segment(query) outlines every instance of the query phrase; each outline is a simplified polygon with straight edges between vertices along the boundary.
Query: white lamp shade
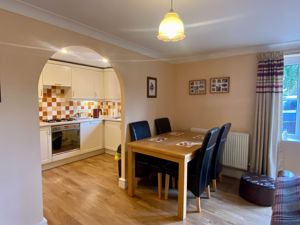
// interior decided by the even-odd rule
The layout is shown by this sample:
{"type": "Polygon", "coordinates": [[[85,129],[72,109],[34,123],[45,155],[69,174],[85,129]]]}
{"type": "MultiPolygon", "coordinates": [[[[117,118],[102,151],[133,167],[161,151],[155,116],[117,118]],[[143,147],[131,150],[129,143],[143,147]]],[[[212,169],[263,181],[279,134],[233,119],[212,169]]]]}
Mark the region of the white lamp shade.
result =
{"type": "Polygon", "coordinates": [[[157,38],[160,40],[168,42],[171,41],[177,41],[182,40],[185,38],[184,29],[184,25],[182,21],[177,13],[173,11],[169,11],[164,17],[159,26],[159,32],[157,38]]]}

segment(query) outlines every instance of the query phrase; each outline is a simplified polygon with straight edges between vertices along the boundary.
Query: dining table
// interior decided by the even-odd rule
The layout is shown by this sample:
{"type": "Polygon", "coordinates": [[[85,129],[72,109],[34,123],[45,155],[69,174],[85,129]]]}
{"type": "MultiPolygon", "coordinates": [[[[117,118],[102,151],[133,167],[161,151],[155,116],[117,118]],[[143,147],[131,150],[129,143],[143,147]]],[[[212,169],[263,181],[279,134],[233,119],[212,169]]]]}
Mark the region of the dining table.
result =
{"type": "Polygon", "coordinates": [[[178,163],[179,167],[178,174],[178,218],[183,221],[186,217],[187,201],[187,177],[188,163],[195,157],[197,153],[201,148],[203,139],[205,134],[196,132],[188,131],[171,131],[173,132],[166,133],[152,137],[136,141],[130,142],[127,144],[128,148],[128,194],[133,197],[135,193],[135,154],[138,153],[163,159],[178,163]]]}

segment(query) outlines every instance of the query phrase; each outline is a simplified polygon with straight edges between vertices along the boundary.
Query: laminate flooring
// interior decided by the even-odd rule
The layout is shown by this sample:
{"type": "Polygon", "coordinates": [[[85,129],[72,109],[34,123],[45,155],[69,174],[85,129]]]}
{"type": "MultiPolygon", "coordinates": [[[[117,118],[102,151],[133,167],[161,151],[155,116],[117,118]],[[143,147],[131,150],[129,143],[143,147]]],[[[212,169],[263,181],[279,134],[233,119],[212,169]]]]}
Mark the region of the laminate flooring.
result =
{"type": "Polygon", "coordinates": [[[196,213],[195,198],[189,191],[188,194],[187,207],[188,211],[186,220],[180,222],[177,218],[177,190],[169,189],[169,200],[159,200],[157,196],[157,187],[146,182],[140,182],[136,190],[136,195],[133,199],[127,195],[127,191],[118,187],[117,164],[112,155],[103,154],[52,169],[43,171],[43,183],[44,215],[48,221],[48,225],[118,225],[161,224],[176,225],[183,224],[188,225],[192,224],[203,225],[265,225],[270,224],[271,211],[271,207],[262,207],[249,203],[238,196],[238,180],[225,177],[222,183],[218,183],[218,188],[217,192],[212,192],[212,199],[201,198],[202,213],[196,213]]]}

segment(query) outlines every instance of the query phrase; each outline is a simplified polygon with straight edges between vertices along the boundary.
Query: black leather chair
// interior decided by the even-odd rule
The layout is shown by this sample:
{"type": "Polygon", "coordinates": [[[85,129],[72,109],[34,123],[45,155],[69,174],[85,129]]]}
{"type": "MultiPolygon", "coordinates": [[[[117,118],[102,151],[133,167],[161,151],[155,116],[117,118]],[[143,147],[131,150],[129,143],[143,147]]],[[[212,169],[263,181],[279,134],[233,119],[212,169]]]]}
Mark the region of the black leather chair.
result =
{"type": "MultiPolygon", "coordinates": [[[[207,132],[203,141],[202,146],[194,159],[188,163],[188,188],[196,197],[196,204],[198,212],[202,211],[201,210],[200,201],[200,196],[205,190],[208,184],[208,177],[211,160],[214,148],[215,148],[217,139],[218,138],[219,128],[213,128],[207,132]]],[[[173,163],[168,165],[165,169],[166,175],[166,184],[168,185],[169,181],[170,175],[173,176],[178,177],[178,163],[173,163]]],[[[165,197],[169,196],[168,195],[168,189],[169,187],[165,185],[165,197]]]]}
{"type": "Polygon", "coordinates": [[[155,119],[155,123],[156,131],[158,135],[164,133],[170,132],[172,131],[171,128],[170,122],[168,118],[158,118],[160,119],[155,119]]]}
{"type": "MultiPolygon", "coordinates": [[[[161,187],[162,179],[162,170],[168,163],[169,165],[169,161],[150,156],[145,155],[137,153],[136,154],[136,177],[142,177],[147,176],[150,172],[158,174],[157,175],[159,187],[161,187]]],[[[130,127],[131,141],[135,141],[151,137],[151,133],[149,125],[147,121],[140,121],[138,122],[130,123],[129,126],[130,127]]],[[[158,194],[159,200],[161,197],[161,189],[162,188],[158,189],[158,194]]]]}
{"type": "Polygon", "coordinates": [[[216,146],[213,152],[211,164],[210,173],[210,181],[212,182],[213,190],[216,191],[217,187],[217,183],[216,181],[219,176],[221,173],[222,169],[222,165],[221,163],[224,149],[227,138],[227,136],[231,127],[231,123],[226,123],[221,127],[216,144],[216,146]]]}
{"type": "MultiPolygon", "coordinates": [[[[131,137],[131,141],[135,141],[151,137],[151,133],[148,121],[137,121],[139,122],[134,122],[129,124],[130,133],[131,137]]],[[[141,154],[136,153],[136,170],[135,168],[136,177],[143,177],[148,175],[149,173],[149,162],[151,157],[141,154]]]]}

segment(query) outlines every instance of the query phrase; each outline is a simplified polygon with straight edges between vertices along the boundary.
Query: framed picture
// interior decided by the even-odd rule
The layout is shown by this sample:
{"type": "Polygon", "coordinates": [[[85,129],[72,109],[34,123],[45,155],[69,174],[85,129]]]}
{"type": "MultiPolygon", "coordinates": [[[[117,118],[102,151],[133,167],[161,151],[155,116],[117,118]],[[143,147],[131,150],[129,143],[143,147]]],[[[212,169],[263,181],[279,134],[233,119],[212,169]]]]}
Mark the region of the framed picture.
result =
{"type": "Polygon", "coordinates": [[[215,93],[229,93],[230,87],[230,77],[218,77],[216,78],[211,78],[210,81],[210,93],[214,94],[215,93]]]}
{"type": "Polygon", "coordinates": [[[189,95],[201,95],[206,94],[206,81],[205,79],[202,79],[198,80],[190,80],[189,83],[189,95]]]}
{"type": "Polygon", "coordinates": [[[156,98],[157,96],[157,78],[151,77],[147,77],[147,97],[150,98],[156,98]]]}

